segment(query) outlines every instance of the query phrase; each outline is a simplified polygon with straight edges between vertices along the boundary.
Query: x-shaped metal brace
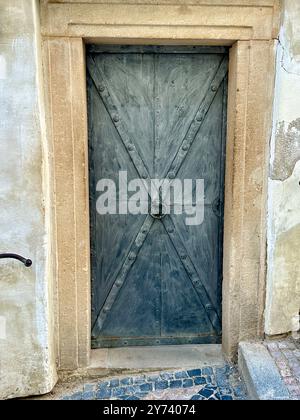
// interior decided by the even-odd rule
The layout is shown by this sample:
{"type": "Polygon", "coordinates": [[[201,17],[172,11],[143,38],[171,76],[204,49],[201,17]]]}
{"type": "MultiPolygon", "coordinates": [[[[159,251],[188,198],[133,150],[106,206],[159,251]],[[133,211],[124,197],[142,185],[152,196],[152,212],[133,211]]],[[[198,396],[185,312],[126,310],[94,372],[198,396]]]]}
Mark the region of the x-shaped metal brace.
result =
{"type": "MultiPolygon", "coordinates": [[[[143,246],[155,220],[160,219],[191,281],[194,288],[198,294],[210,321],[217,334],[221,333],[221,321],[217,312],[203,283],[200,278],[192,260],[189,255],[183,241],[177,231],[170,215],[165,215],[165,217],[152,217],[156,215],[148,214],[130,250],[124,261],[120,270],[115,277],[112,287],[103,306],[100,311],[93,326],[100,332],[109,313],[120,291],[123,286],[130,271],[137,258],[140,251],[143,246]]],[[[228,70],[228,60],[226,56],[221,62],[203,99],[174,158],[166,168],[163,178],[170,180],[175,179],[189,151],[193,144],[217,93],[227,74],[228,70]]],[[[123,144],[126,149],[135,168],[141,179],[149,182],[151,178],[147,168],[137,149],[126,131],[124,123],[120,117],[120,113],[111,96],[102,70],[96,64],[92,56],[88,56],[88,70],[100,97],[116,129],[123,144]]],[[[151,199],[151,193],[149,193],[151,199]]]]}

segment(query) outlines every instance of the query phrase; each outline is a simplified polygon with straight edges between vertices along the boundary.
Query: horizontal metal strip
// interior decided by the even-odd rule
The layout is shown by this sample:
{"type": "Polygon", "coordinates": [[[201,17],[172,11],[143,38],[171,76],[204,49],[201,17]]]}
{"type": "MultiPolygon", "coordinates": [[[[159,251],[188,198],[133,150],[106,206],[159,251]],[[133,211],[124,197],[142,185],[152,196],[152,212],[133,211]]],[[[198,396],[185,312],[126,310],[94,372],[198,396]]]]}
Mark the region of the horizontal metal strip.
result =
{"type": "Polygon", "coordinates": [[[175,345],[208,344],[222,344],[222,335],[207,334],[199,335],[184,336],[174,337],[157,337],[127,338],[105,337],[98,337],[92,340],[92,349],[103,348],[111,348],[139,346],[147,346],[170,345],[175,345]]]}
{"type": "MultiPolygon", "coordinates": [[[[185,5],[183,6],[210,7],[232,7],[236,8],[245,7],[257,8],[258,7],[269,8],[273,8],[275,0],[248,0],[246,3],[245,0],[196,0],[158,0],[154,6],[178,6],[185,5]]],[[[153,6],[149,0],[91,0],[47,0],[48,3],[61,5],[62,4],[74,4],[78,3],[87,4],[94,5],[92,4],[107,5],[118,5],[123,6],[127,5],[144,6],[153,6]]]]}
{"type": "Polygon", "coordinates": [[[131,53],[154,54],[224,54],[228,53],[228,48],[224,47],[217,47],[195,46],[162,46],[150,45],[146,46],[132,45],[87,45],[87,51],[91,53],[122,53],[126,54],[131,53]]]}

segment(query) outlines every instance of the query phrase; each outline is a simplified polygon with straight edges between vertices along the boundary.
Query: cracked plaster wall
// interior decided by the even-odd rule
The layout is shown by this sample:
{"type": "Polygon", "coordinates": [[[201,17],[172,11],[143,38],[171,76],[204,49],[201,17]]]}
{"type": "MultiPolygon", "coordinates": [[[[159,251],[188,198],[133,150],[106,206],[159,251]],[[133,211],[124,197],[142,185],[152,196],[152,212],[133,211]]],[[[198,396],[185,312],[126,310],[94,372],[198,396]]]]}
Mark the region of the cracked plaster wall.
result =
{"type": "Polygon", "coordinates": [[[284,8],[282,25],[279,39],[277,57],[277,71],[275,93],[273,132],[271,143],[271,155],[269,184],[268,247],[268,274],[265,331],[267,335],[276,335],[299,331],[300,287],[300,261],[299,257],[300,243],[300,0],[285,0],[283,4],[284,8]]]}

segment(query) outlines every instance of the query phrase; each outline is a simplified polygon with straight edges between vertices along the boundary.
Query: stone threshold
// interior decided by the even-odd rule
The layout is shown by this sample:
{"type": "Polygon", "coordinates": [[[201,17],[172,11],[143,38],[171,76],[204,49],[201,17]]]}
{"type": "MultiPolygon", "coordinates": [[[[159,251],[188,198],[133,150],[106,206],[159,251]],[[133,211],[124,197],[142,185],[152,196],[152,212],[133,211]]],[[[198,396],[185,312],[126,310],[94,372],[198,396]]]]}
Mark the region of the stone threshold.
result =
{"type": "Polygon", "coordinates": [[[94,372],[98,369],[119,370],[131,370],[136,371],[153,370],[176,369],[187,369],[196,367],[215,366],[224,366],[224,359],[221,345],[176,345],[174,346],[135,347],[100,349],[91,351],[91,362],[88,370],[94,372]]]}

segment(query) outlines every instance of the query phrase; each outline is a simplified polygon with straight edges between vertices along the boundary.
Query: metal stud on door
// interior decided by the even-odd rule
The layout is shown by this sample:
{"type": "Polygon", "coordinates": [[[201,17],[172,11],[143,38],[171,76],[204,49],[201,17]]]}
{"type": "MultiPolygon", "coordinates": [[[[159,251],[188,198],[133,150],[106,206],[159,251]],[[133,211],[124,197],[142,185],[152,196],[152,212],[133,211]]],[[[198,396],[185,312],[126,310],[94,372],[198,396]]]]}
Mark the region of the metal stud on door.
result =
{"type": "MultiPolygon", "coordinates": [[[[87,55],[89,120],[91,230],[92,243],[93,347],[107,347],[127,345],[141,345],[203,343],[218,343],[221,338],[221,306],[224,164],[226,128],[227,75],[228,67],[227,51],[223,48],[157,47],[107,47],[89,46],[87,55]],[[101,179],[112,179],[117,186],[120,171],[127,172],[128,182],[138,178],[148,183],[152,179],[205,179],[205,221],[200,226],[187,226],[185,222],[186,215],[168,214],[161,192],[158,200],[149,193],[150,206],[148,215],[119,214],[99,215],[96,210],[97,182],[101,179]]],[[[118,208],[124,209],[124,203],[118,202],[118,208]]]]}

